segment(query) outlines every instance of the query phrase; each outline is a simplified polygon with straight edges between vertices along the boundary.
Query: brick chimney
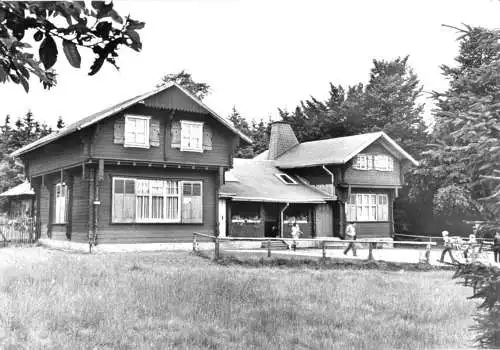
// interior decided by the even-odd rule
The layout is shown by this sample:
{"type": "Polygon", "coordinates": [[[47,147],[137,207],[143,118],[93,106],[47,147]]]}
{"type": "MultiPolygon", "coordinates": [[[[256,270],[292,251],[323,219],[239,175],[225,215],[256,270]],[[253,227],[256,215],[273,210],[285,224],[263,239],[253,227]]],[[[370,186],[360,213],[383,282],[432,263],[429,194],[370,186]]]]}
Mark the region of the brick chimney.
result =
{"type": "Polygon", "coordinates": [[[291,126],[288,122],[282,121],[278,121],[271,124],[271,132],[269,144],[268,160],[274,160],[293,147],[299,144],[298,140],[295,135],[291,126]]]}

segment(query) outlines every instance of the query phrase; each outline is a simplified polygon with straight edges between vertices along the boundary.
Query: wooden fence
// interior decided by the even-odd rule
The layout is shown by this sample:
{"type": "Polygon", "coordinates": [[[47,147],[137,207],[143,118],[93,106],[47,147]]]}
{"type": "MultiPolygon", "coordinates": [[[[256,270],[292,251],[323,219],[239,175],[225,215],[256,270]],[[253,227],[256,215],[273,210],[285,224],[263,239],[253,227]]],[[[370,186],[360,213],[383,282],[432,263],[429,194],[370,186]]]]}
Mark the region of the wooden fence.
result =
{"type": "Polygon", "coordinates": [[[33,243],[36,241],[36,220],[33,218],[16,218],[12,219],[7,219],[0,223],[0,242],[4,247],[10,243],[18,244],[33,243]]]}
{"type": "MultiPolygon", "coordinates": [[[[317,244],[322,251],[322,260],[326,259],[326,249],[338,248],[338,244],[355,243],[368,244],[368,255],[367,260],[374,260],[373,251],[377,245],[385,243],[390,244],[395,243],[391,240],[379,240],[370,239],[348,240],[343,240],[324,238],[298,239],[268,238],[240,237],[218,237],[202,233],[194,232],[193,235],[193,250],[195,253],[198,249],[199,238],[200,239],[208,240],[214,243],[214,260],[220,259],[220,242],[258,242],[265,243],[267,250],[267,257],[271,258],[272,246],[271,242],[295,241],[296,243],[303,242],[317,242],[317,244]]],[[[430,251],[431,246],[435,246],[436,242],[399,241],[396,243],[402,243],[415,246],[426,246],[428,253],[430,251]]],[[[429,254],[426,253],[426,260],[429,264],[429,254]]]]}

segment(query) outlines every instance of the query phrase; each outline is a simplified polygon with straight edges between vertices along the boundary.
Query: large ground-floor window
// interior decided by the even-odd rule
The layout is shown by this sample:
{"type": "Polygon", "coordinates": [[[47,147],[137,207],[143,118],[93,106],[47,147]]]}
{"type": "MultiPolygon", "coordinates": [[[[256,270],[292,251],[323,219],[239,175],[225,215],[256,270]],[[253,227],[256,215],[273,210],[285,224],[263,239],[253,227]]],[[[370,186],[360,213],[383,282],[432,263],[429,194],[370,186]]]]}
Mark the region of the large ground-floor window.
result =
{"type": "Polygon", "coordinates": [[[347,221],[387,221],[389,220],[388,194],[367,194],[361,193],[359,194],[351,194],[346,205],[346,215],[347,221]]]}
{"type": "Polygon", "coordinates": [[[157,180],[113,177],[112,202],[112,223],[203,223],[202,213],[203,211],[202,190],[202,181],[164,180],[157,180]]]}

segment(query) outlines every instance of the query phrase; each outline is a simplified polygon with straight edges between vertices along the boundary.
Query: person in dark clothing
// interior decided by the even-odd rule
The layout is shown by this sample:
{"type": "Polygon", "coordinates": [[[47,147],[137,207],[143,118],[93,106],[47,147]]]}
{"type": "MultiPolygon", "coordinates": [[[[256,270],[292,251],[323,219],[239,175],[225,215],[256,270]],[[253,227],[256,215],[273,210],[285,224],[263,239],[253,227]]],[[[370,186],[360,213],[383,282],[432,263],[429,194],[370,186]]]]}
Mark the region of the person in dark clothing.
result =
{"type": "Polygon", "coordinates": [[[496,232],[496,234],[494,238],[493,245],[494,259],[496,263],[500,263],[500,232],[496,232]]]}

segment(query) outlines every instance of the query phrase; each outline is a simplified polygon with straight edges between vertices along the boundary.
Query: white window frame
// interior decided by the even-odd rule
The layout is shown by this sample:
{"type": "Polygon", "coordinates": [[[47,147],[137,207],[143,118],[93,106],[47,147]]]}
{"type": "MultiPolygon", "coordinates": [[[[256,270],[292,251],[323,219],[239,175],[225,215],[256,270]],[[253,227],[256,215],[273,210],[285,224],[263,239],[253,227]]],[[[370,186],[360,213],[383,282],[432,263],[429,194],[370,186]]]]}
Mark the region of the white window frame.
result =
{"type": "MultiPolygon", "coordinates": [[[[113,223],[121,223],[125,224],[130,223],[181,223],[181,199],[182,201],[181,185],[183,181],[176,179],[149,179],[141,178],[119,177],[112,177],[112,199],[111,203],[113,211],[114,208],[115,180],[134,180],[135,195],[135,216],[132,222],[113,221],[113,223]],[[151,189],[153,181],[159,181],[163,182],[163,218],[152,218],[152,197],[158,196],[153,194],[151,189]],[[146,195],[138,194],[138,183],[142,181],[148,181],[148,214],[149,218],[138,218],[139,208],[139,202],[137,197],[146,195]],[[174,198],[177,197],[177,218],[171,219],[167,219],[167,198],[174,198]],[[171,194],[167,193],[167,182],[177,182],[177,194],[171,194]]],[[[112,213],[112,217],[114,217],[114,213],[112,213]]]]}
{"type": "Polygon", "coordinates": [[[203,151],[203,122],[198,122],[185,120],[181,120],[181,146],[180,150],[182,151],[197,152],[202,153],[203,151]],[[198,148],[186,146],[184,141],[185,135],[184,133],[188,132],[187,130],[189,130],[189,137],[191,139],[193,135],[191,135],[192,127],[194,126],[199,127],[199,140],[200,140],[198,148]]]}
{"type": "Polygon", "coordinates": [[[385,222],[389,221],[389,203],[387,194],[360,193],[356,193],[350,195],[345,207],[346,221],[368,222],[385,222]],[[386,203],[381,204],[381,200],[386,203]]]}
{"type": "Polygon", "coordinates": [[[289,185],[293,185],[297,184],[297,180],[296,182],[292,177],[287,174],[283,173],[277,173],[274,175],[284,183],[284,184],[289,185]],[[288,179],[291,183],[286,182],[282,177],[284,177],[288,179]]]}
{"type": "Polygon", "coordinates": [[[68,186],[64,183],[56,183],[54,194],[55,202],[54,218],[53,223],[56,224],[67,224],[67,208],[68,190],[68,186]],[[64,196],[58,196],[58,188],[60,193],[64,192],[64,196]]]}
{"type": "Polygon", "coordinates": [[[375,170],[382,171],[394,171],[394,160],[392,156],[383,154],[379,154],[374,156],[374,160],[375,170]]]}
{"type": "Polygon", "coordinates": [[[359,154],[355,156],[353,163],[353,168],[359,170],[373,170],[374,168],[374,163],[373,165],[374,160],[373,155],[369,154],[359,154]]]}
{"type": "Polygon", "coordinates": [[[144,148],[149,149],[150,147],[149,139],[150,135],[150,117],[146,116],[135,115],[127,114],[125,116],[124,139],[124,147],[144,148]],[[132,142],[129,140],[127,140],[127,135],[130,133],[136,133],[136,131],[131,131],[127,129],[130,128],[130,120],[140,120],[145,121],[144,139],[143,143],[132,142]]]}

